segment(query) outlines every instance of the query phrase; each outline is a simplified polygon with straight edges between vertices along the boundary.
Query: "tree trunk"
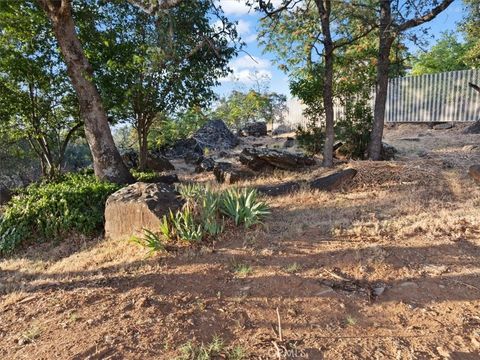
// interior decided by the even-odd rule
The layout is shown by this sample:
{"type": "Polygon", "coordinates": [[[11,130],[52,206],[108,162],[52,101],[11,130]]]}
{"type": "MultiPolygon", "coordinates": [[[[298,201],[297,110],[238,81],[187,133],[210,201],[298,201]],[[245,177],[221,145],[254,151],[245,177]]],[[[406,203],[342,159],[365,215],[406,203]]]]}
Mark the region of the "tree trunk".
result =
{"type": "Polygon", "coordinates": [[[331,35],[330,26],[331,0],[317,0],[316,2],[320,17],[323,37],[324,53],[325,67],[324,72],[323,102],[325,114],[326,132],[323,155],[323,166],[329,167],[333,167],[333,155],[334,133],[334,120],[333,97],[333,53],[334,49],[331,35]]]}
{"type": "Polygon", "coordinates": [[[395,37],[391,29],[391,7],[390,0],[381,0],[380,5],[381,9],[379,35],[379,50],[377,60],[376,94],[374,108],[374,119],[373,126],[370,138],[369,151],[369,158],[372,160],[381,160],[382,142],[388,85],[388,81],[390,61],[390,51],[395,37]]]}
{"type": "Polygon", "coordinates": [[[67,66],[68,73],[79,100],[80,110],[84,123],[86,138],[92,154],[95,173],[98,179],[119,183],[128,183],[133,182],[133,178],[123,162],[114,142],[100,95],[92,80],[93,73],[90,65],[85,55],[81,44],[77,36],[71,10],[70,0],[37,0],[51,21],[53,26],[54,33],[67,66]]]}

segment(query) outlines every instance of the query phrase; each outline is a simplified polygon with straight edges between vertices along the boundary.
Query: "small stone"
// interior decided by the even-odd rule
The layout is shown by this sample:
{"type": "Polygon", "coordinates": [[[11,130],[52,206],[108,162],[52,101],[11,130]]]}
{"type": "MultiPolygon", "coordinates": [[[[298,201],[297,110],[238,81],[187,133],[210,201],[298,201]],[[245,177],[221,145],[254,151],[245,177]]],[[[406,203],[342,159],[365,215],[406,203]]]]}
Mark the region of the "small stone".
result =
{"type": "Polygon", "coordinates": [[[443,124],[438,124],[433,126],[433,129],[436,130],[445,130],[453,128],[453,124],[451,123],[441,123],[443,124]]]}
{"type": "Polygon", "coordinates": [[[385,287],[381,286],[383,287],[377,287],[373,289],[373,294],[377,297],[383,294],[385,290],[385,287]]]}
{"type": "Polygon", "coordinates": [[[408,282],[404,282],[400,284],[400,287],[418,287],[418,285],[416,283],[407,281],[408,282]]]}

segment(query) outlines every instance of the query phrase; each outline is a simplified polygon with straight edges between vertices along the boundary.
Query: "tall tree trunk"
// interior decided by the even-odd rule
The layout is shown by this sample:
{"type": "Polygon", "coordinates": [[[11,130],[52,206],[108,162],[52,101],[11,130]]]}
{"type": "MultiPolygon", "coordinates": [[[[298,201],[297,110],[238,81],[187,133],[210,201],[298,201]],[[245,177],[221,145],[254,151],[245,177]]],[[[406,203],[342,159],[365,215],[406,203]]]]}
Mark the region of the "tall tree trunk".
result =
{"type": "Polygon", "coordinates": [[[133,182],[133,178],[123,162],[114,142],[100,95],[92,80],[93,72],[77,36],[72,15],[70,0],[37,0],[51,21],[53,26],[54,33],[67,66],[68,73],[79,100],[80,110],[84,123],[86,138],[92,154],[95,173],[98,179],[119,183],[128,183],[133,182]]]}
{"type": "Polygon", "coordinates": [[[374,121],[370,139],[369,150],[369,158],[372,160],[381,160],[382,142],[388,85],[388,80],[390,61],[390,53],[393,42],[395,38],[391,28],[392,17],[390,0],[381,0],[380,4],[381,10],[380,17],[379,40],[379,50],[377,58],[376,94],[374,108],[374,121]]]}
{"type": "Polygon", "coordinates": [[[331,0],[317,0],[316,2],[320,17],[323,37],[325,69],[324,70],[323,104],[324,105],[326,128],[326,135],[323,154],[323,166],[329,167],[333,167],[333,155],[334,133],[334,120],[333,97],[333,54],[334,48],[331,33],[330,26],[331,0]]]}
{"type": "Polygon", "coordinates": [[[147,170],[148,145],[147,140],[148,134],[148,130],[146,127],[146,120],[147,120],[143,114],[139,114],[137,117],[137,132],[139,148],[139,170],[143,171],[147,170]]]}

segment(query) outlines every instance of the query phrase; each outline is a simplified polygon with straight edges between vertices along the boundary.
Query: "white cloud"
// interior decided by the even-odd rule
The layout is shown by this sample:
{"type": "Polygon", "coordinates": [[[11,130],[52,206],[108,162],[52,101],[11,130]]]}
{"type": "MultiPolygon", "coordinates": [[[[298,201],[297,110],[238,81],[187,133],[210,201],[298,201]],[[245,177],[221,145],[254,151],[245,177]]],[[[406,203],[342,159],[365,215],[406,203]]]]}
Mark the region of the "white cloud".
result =
{"type": "Polygon", "coordinates": [[[237,30],[240,35],[246,35],[250,34],[251,30],[251,23],[242,19],[241,18],[236,26],[236,28],[237,30]]]}
{"type": "Polygon", "coordinates": [[[257,57],[250,56],[248,55],[244,55],[232,61],[230,64],[230,66],[234,72],[227,77],[220,80],[223,82],[239,82],[245,84],[250,84],[254,83],[259,79],[272,78],[271,66],[272,66],[269,60],[257,57]]]}
{"type": "Polygon", "coordinates": [[[235,16],[245,15],[249,13],[255,11],[245,4],[245,0],[219,0],[218,3],[220,4],[226,15],[237,15],[235,16]]]}

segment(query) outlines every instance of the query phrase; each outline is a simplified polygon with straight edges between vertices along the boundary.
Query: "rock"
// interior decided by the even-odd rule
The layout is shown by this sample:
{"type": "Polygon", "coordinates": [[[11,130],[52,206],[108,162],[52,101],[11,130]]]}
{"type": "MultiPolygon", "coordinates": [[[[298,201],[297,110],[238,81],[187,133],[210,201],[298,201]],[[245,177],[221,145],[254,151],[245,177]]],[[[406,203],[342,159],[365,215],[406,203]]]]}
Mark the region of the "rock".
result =
{"type": "Polygon", "coordinates": [[[155,171],[159,171],[160,172],[175,169],[173,165],[165,156],[157,154],[149,154],[147,157],[146,165],[148,169],[155,171]]]}
{"type": "Polygon", "coordinates": [[[468,174],[478,183],[480,183],[480,165],[476,164],[478,165],[473,165],[469,167],[468,174]]]}
{"type": "Polygon", "coordinates": [[[0,205],[6,204],[12,198],[12,194],[10,190],[9,189],[4,187],[0,187],[0,205]]]}
{"type": "Polygon", "coordinates": [[[190,151],[189,151],[184,155],[184,159],[187,164],[199,165],[202,161],[203,159],[203,155],[196,152],[190,151]]]}
{"type": "Polygon", "coordinates": [[[292,132],[292,129],[286,125],[282,124],[276,127],[276,128],[272,130],[272,135],[274,135],[274,136],[283,134],[287,133],[292,132]]]}
{"type": "Polygon", "coordinates": [[[295,144],[295,139],[291,137],[287,137],[287,138],[283,145],[283,148],[289,148],[294,146],[295,144]]]}
{"type": "Polygon", "coordinates": [[[422,158],[427,157],[428,155],[428,151],[427,151],[424,149],[420,149],[417,151],[417,155],[422,158]]]}
{"type": "Polygon", "coordinates": [[[215,165],[215,161],[211,158],[204,158],[197,166],[195,169],[195,172],[199,173],[204,172],[209,172],[214,170],[215,165]]]}
{"type": "Polygon", "coordinates": [[[171,185],[160,183],[148,183],[138,182],[121,189],[114,193],[107,199],[105,211],[105,237],[115,239],[127,239],[135,235],[142,235],[144,228],[155,230],[159,228],[162,216],[167,214],[170,210],[174,211],[182,205],[177,193],[171,185]]]}
{"type": "Polygon", "coordinates": [[[350,168],[330,175],[313,180],[309,184],[311,188],[324,191],[332,191],[340,188],[347,182],[354,178],[357,174],[357,170],[350,168]]]}
{"type": "Polygon", "coordinates": [[[385,289],[385,287],[384,286],[380,286],[378,287],[374,287],[372,291],[374,296],[378,297],[384,293],[385,289]]]}
{"type": "Polygon", "coordinates": [[[138,154],[135,150],[131,149],[126,149],[128,150],[123,151],[121,155],[121,157],[124,163],[127,167],[128,169],[137,168],[138,166],[138,154]]]}
{"type": "Polygon", "coordinates": [[[222,120],[210,120],[195,133],[192,138],[196,140],[199,146],[203,149],[207,148],[211,150],[221,150],[230,149],[238,145],[239,141],[238,137],[233,134],[228,128],[222,120]]]}
{"type": "Polygon", "coordinates": [[[292,153],[284,150],[269,149],[263,148],[264,149],[244,148],[240,154],[240,162],[253,170],[262,170],[272,168],[277,168],[285,170],[296,170],[303,167],[314,165],[316,160],[303,154],[292,153]]]}
{"type": "Polygon", "coordinates": [[[463,132],[465,134],[480,134],[480,120],[479,120],[465,128],[463,132]]]}
{"type": "Polygon", "coordinates": [[[475,145],[465,145],[464,147],[463,145],[462,151],[469,152],[474,152],[479,150],[479,146],[475,145]]]}
{"type": "Polygon", "coordinates": [[[343,144],[344,143],[340,141],[336,141],[338,142],[335,142],[333,146],[333,150],[334,152],[340,148],[343,144]]]}
{"type": "Polygon", "coordinates": [[[163,183],[167,184],[171,184],[178,183],[179,181],[177,174],[168,174],[166,175],[160,175],[156,177],[155,178],[155,182],[163,183]]]}
{"type": "Polygon", "coordinates": [[[262,121],[257,121],[259,122],[251,122],[247,124],[241,129],[240,134],[243,136],[250,136],[257,137],[266,136],[267,134],[267,125],[266,123],[262,121]]]}
{"type": "Polygon", "coordinates": [[[270,196],[278,196],[283,195],[297,191],[301,188],[301,184],[298,182],[291,181],[293,182],[288,182],[276,185],[269,185],[256,187],[256,190],[260,193],[270,196]]]}
{"type": "Polygon", "coordinates": [[[256,175],[252,171],[246,168],[242,168],[235,166],[231,163],[225,162],[217,162],[214,167],[213,172],[216,178],[219,183],[224,183],[231,184],[254,177],[256,175]]]}
{"type": "Polygon", "coordinates": [[[451,123],[440,123],[442,124],[437,124],[433,126],[433,129],[436,130],[445,130],[453,128],[454,125],[451,123]]]}
{"type": "Polygon", "coordinates": [[[184,157],[187,153],[191,153],[193,152],[203,156],[203,149],[199,144],[196,139],[191,138],[187,139],[182,139],[177,141],[171,146],[165,149],[158,150],[166,156],[175,158],[178,157],[184,157]]]}
{"type": "Polygon", "coordinates": [[[396,153],[398,152],[396,148],[391,145],[382,142],[381,159],[381,160],[386,161],[388,161],[394,159],[396,153]]]}

